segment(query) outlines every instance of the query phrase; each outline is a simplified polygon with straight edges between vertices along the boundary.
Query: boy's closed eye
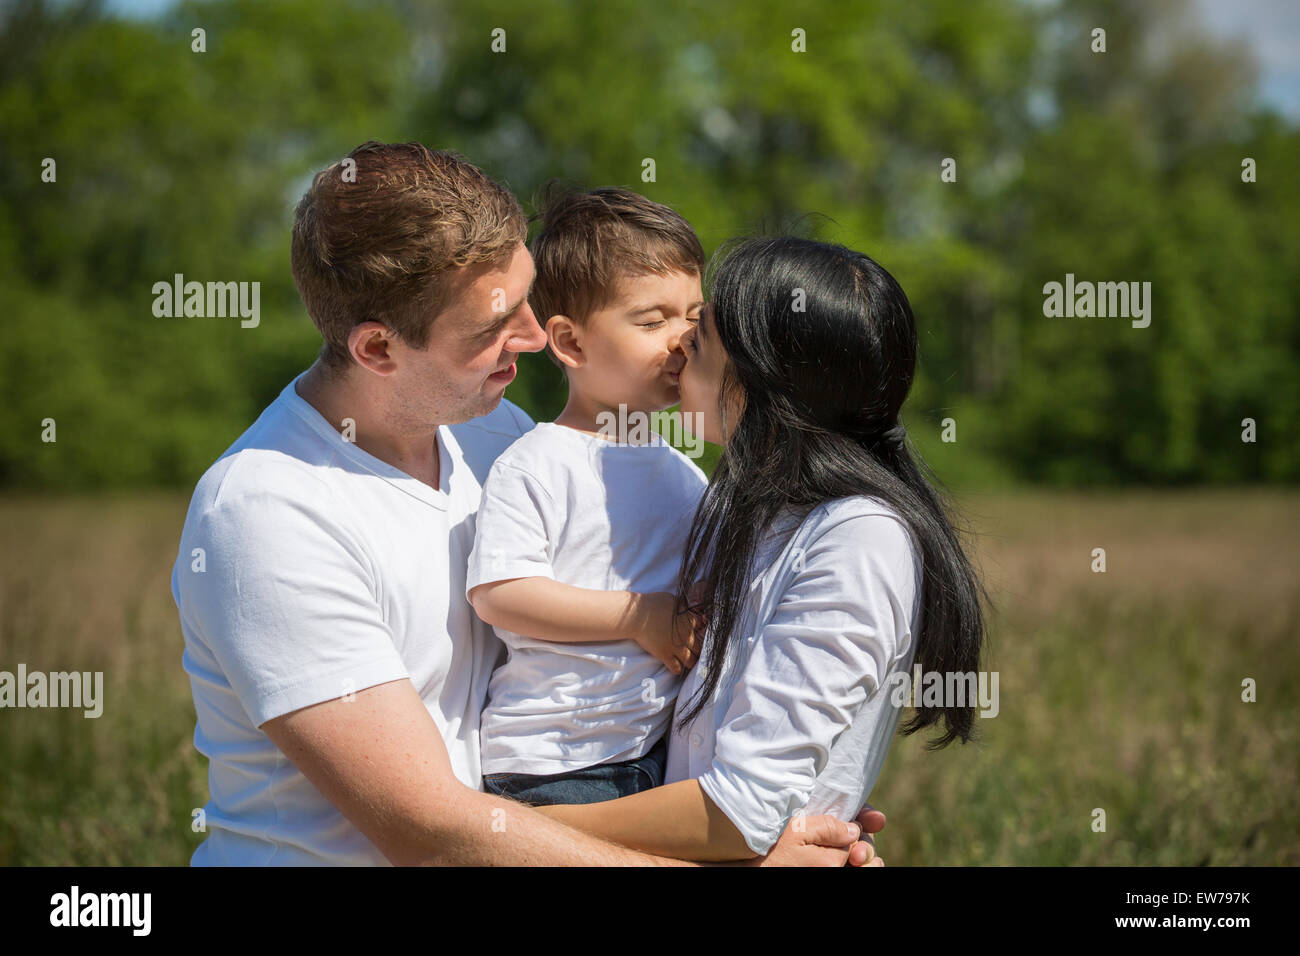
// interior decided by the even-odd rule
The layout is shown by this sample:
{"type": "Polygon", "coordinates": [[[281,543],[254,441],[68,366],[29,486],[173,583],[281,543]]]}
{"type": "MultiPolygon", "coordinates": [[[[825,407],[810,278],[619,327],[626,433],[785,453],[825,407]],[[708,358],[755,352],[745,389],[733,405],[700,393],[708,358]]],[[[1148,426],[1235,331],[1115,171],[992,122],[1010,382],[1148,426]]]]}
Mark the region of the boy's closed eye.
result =
{"type": "MultiPolygon", "coordinates": [[[[644,328],[656,328],[666,324],[666,320],[661,319],[639,324],[644,328]]],[[[698,311],[696,314],[688,314],[684,317],[693,329],[699,320],[698,311]]]]}

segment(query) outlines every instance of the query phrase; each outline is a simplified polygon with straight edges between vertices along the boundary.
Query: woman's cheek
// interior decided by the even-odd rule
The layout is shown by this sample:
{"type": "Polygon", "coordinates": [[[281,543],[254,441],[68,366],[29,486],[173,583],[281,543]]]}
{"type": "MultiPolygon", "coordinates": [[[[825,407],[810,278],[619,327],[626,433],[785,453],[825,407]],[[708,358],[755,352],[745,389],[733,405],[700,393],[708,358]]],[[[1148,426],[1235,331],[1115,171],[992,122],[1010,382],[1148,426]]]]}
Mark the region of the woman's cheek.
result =
{"type": "Polygon", "coordinates": [[[707,409],[703,407],[694,401],[695,396],[683,386],[681,410],[684,424],[696,438],[710,442],[715,441],[713,423],[707,409]]]}
{"type": "Polygon", "coordinates": [[[686,421],[690,423],[693,432],[699,431],[695,436],[709,442],[718,443],[719,437],[716,433],[716,410],[709,403],[708,389],[704,388],[694,375],[690,374],[690,365],[683,373],[681,381],[681,411],[686,421]]]}
{"type": "Polygon", "coordinates": [[[697,399],[697,383],[689,365],[682,372],[679,385],[680,391],[681,411],[685,414],[694,414],[703,410],[697,399]]]}

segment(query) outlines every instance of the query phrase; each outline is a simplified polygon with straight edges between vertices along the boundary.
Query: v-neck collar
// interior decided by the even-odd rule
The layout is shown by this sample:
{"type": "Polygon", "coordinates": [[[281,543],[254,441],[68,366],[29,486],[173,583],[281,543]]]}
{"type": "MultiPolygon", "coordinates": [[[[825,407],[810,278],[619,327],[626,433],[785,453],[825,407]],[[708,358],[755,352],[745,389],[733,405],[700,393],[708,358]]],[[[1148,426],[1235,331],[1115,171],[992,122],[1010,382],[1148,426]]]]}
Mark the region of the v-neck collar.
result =
{"type": "Polygon", "coordinates": [[[296,415],[317,433],[331,442],[343,456],[395,488],[439,510],[447,511],[456,459],[460,450],[449,428],[444,425],[438,427],[436,441],[439,457],[439,488],[435,489],[424,482],[367,452],[352,442],[344,440],[341,434],[305,399],[296,390],[297,383],[305,375],[306,370],[294,378],[282,391],[280,397],[296,415]]]}

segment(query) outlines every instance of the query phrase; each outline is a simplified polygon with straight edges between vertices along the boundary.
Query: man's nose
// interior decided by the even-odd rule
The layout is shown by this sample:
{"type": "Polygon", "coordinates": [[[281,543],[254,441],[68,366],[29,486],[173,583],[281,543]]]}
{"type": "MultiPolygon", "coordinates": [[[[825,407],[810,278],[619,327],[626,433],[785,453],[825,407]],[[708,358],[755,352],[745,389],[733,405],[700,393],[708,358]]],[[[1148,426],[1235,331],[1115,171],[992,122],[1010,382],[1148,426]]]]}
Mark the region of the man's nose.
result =
{"type": "Polygon", "coordinates": [[[515,333],[507,340],[506,349],[515,352],[537,352],[545,347],[547,340],[546,333],[541,327],[530,305],[526,302],[520,310],[520,317],[523,321],[524,327],[515,333]]]}

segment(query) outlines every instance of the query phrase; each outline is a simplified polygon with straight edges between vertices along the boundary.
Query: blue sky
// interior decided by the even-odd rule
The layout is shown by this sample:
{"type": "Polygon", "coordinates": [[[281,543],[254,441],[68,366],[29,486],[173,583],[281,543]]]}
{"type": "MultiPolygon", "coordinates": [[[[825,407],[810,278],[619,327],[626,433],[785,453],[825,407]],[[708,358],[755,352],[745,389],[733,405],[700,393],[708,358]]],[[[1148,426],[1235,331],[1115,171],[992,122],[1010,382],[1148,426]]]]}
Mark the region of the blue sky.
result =
{"type": "Polygon", "coordinates": [[[1195,4],[1211,34],[1218,36],[1242,36],[1253,50],[1260,67],[1260,94],[1262,99],[1293,119],[1300,120],[1300,2],[1296,0],[1195,0],[1195,4]]]}

